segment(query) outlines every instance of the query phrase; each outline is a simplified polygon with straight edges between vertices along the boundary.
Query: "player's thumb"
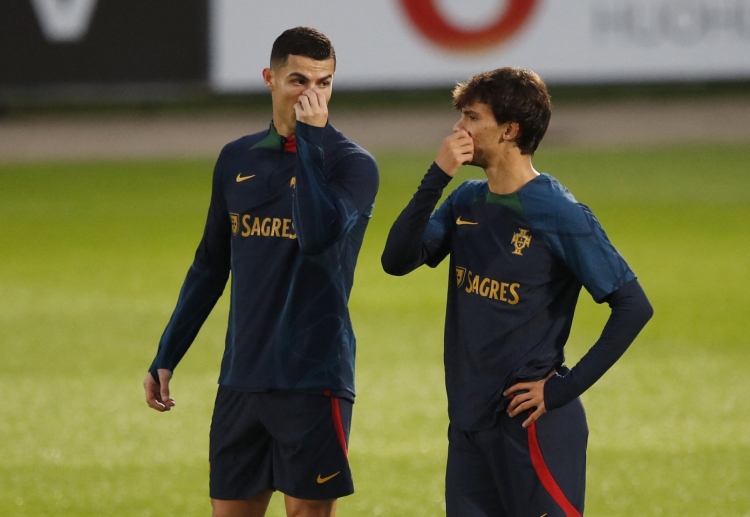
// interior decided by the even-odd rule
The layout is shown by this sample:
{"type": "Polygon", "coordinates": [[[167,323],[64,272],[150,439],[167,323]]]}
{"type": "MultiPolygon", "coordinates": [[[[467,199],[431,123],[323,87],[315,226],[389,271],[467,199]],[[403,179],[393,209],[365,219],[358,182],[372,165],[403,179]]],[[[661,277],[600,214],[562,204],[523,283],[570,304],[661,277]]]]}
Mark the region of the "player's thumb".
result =
{"type": "Polygon", "coordinates": [[[162,403],[166,404],[170,397],[170,392],[169,385],[172,375],[170,371],[165,369],[159,369],[158,373],[160,385],[160,394],[162,403]]]}

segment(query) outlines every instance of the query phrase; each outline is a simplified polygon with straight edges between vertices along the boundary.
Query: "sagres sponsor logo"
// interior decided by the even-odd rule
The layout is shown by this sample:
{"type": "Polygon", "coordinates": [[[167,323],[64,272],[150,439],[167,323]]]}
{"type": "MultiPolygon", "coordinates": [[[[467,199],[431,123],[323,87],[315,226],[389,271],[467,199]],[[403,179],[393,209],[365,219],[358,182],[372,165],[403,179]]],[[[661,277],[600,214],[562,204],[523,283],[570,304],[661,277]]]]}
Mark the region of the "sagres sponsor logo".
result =
{"type": "Polygon", "coordinates": [[[328,476],[324,477],[323,477],[319,474],[317,478],[317,482],[318,484],[322,484],[332,479],[337,476],[341,472],[339,471],[332,474],[328,476]]]}
{"type": "Polygon", "coordinates": [[[521,286],[517,283],[502,282],[490,278],[475,274],[471,271],[460,267],[456,267],[457,283],[459,288],[463,287],[466,292],[470,294],[475,294],[487,298],[504,302],[510,305],[515,305],[519,303],[520,299],[518,291],[521,286]]]}
{"type": "Polygon", "coordinates": [[[511,241],[515,249],[512,253],[516,255],[522,256],[522,250],[529,247],[532,239],[532,236],[528,234],[528,230],[526,229],[519,228],[519,232],[514,233],[513,237],[511,241]]]}
{"type": "Polygon", "coordinates": [[[249,237],[253,236],[297,239],[291,218],[286,218],[255,216],[249,214],[239,215],[241,214],[230,213],[233,235],[239,235],[243,237],[249,237]]]}
{"type": "MultiPolygon", "coordinates": [[[[499,9],[498,14],[476,27],[468,28],[451,17],[441,5],[446,0],[399,0],[401,7],[417,30],[432,43],[452,52],[468,52],[487,49],[500,45],[517,33],[529,22],[532,15],[542,0],[505,0],[503,9],[499,9]]],[[[462,0],[451,0],[458,5],[462,5],[462,0]]]]}

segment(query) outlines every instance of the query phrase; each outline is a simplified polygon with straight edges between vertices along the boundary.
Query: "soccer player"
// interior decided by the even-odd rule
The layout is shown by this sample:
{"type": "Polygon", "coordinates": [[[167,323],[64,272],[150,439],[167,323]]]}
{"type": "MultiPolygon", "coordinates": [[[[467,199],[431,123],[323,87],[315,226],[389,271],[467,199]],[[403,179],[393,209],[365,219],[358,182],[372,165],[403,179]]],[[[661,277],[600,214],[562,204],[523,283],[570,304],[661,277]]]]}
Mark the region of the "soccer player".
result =
{"type": "Polygon", "coordinates": [[[386,273],[403,276],[423,264],[435,267],[450,254],[449,281],[444,343],[444,354],[450,425],[446,483],[446,504],[448,517],[569,517],[582,515],[584,506],[585,464],[588,429],[579,396],[607,371],[633,341],[652,314],[651,307],[633,272],[610,242],[594,215],[552,176],[535,171],[531,159],[547,128],[552,109],[545,84],[537,74],[525,69],[503,68],[477,75],[454,89],[454,103],[462,115],[443,144],[414,196],[392,227],[381,259],[386,273]],[[598,303],[607,302],[612,312],[599,339],[571,370],[564,366],[564,346],[568,337],[579,292],[583,285],[598,303]],[[488,180],[463,182],[433,213],[442,193],[463,163],[482,167],[488,180]]]}
{"type": "Polygon", "coordinates": [[[214,517],[251,517],[264,515],[273,491],[283,491],[288,516],[334,516],[337,498],[354,492],[347,451],[354,396],[355,341],[348,309],[355,265],[371,214],[379,180],[374,158],[328,124],[328,109],[336,63],[335,51],[327,37],[313,28],[299,27],[283,32],[273,44],[269,68],[263,69],[263,78],[271,94],[273,117],[269,128],[227,144],[221,152],[214,169],[212,193],[204,233],[144,384],[148,406],[159,411],[168,411],[175,405],[168,388],[172,374],[221,294],[231,271],[231,303],[226,341],[210,435],[210,493],[214,517]]]}

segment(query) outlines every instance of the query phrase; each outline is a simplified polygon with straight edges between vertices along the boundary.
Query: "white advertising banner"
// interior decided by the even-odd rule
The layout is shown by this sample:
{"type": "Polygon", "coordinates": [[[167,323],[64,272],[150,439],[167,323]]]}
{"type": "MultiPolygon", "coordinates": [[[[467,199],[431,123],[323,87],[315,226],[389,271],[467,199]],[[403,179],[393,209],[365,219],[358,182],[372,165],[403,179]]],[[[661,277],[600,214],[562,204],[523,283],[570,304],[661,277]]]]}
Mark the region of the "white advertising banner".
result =
{"type": "Polygon", "coordinates": [[[219,93],[263,90],[261,70],[267,66],[273,40],[285,29],[300,25],[314,26],[330,37],[339,58],[335,84],[340,88],[376,88],[449,86],[477,72],[510,65],[534,69],[550,84],[740,79],[750,79],[750,0],[317,0],[256,1],[252,0],[210,0],[210,82],[219,93]]]}

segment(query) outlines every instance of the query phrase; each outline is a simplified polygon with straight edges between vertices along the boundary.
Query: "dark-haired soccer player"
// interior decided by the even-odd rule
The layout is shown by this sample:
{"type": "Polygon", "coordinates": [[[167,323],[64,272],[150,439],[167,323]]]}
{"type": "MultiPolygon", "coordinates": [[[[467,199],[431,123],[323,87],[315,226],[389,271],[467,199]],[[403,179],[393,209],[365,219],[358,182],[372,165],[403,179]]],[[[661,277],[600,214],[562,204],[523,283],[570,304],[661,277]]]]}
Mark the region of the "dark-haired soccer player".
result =
{"type": "Polygon", "coordinates": [[[552,176],[536,172],[530,161],[547,128],[552,109],[546,87],[537,74],[518,68],[504,68],[476,75],[454,90],[454,104],[462,112],[453,134],[447,137],[410,203],[393,224],[382,258],[383,268],[392,275],[405,275],[424,263],[434,268],[450,254],[450,271],[445,332],[445,368],[450,422],[446,488],[447,515],[458,517],[571,517],[583,514],[587,425],[579,397],[622,355],[651,316],[653,311],[633,272],[609,241],[594,215],[552,176]],[[564,367],[564,351],[581,285],[599,302],[608,302],[612,313],[598,341],[572,369],[564,367]],[[433,212],[443,190],[464,163],[483,167],[487,181],[465,181],[433,212]]]}
{"type": "Polygon", "coordinates": [[[328,38],[312,28],[300,27],[282,32],[273,45],[269,68],[263,70],[264,81],[271,93],[273,116],[269,129],[238,139],[223,148],[214,169],[212,194],[205,231],[144,384],[148,406],[163,412],[175,405],[169,390],[171,375],[223,291],[231,270],[231,304],[226,342],[210,436],[210,492],[214,517],[263,516],[274,489],[284,493],[288,516],[333,516],[337,498],[353,493],[347,447],[354,395],[355,340],[348,310],[354,270],[378,186],[378,171],[374,158],[328,124],[328,109],[336,63],[335,52],[328,38]]]}

